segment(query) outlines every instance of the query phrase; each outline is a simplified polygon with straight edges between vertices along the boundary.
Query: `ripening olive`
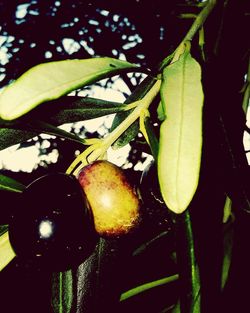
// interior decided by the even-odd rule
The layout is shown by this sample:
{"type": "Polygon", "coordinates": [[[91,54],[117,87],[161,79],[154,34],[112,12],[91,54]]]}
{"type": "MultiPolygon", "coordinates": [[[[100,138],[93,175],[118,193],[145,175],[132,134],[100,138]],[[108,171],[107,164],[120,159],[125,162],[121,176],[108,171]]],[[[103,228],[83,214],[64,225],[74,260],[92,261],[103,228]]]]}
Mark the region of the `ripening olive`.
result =
{"type": "Polygon", "coordinates": [[[84,167],[78,174],[78,179],[86,196],[93,213],[95,228],[98,234],[105,237],[118,237],[121,235],[128,234],[138,226],[140,219],[140,204],[139,199],[136,194],[124,173],[119,167],[107,161],[100,160],[92,163],[84,167]]]}
{"type": "Polygon", "coordinates": [[[80,263],[88,257],[94,249],[97,241],[97,235],[95,231],[91,212],[88,209],[83,191],[80,185],[75,177],[60,173],[56,173],[43,176],[31,183],[24,191],[21,198],[19,207],[15,209],[9,225],[9,234],[10,242],[18,258],[41,268],[56,270],[63,270],[80,263]]]}

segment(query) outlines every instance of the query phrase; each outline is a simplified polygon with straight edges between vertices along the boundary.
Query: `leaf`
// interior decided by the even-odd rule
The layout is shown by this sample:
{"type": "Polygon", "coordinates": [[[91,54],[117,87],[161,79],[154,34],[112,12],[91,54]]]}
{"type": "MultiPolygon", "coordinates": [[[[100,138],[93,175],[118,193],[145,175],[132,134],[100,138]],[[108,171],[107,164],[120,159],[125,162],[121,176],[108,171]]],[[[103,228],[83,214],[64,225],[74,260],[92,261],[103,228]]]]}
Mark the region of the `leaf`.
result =
{"type": "Polygon", "coordinates": [[[6,230],[0,237],[0,271],[5,267],[6,267],[11,260],[15,257],[15,254],[10,244],[9,239],[8,233],[6,230]]]}
{"type": "Polygon", "coordinates": [[[22,192],[24,190],[25,186],[21,183],[13,179],[2,174],[0,174],[0,190],[3,190],[15,192],[22,192]]]}
{"type": "Polygon", "coordinates": [[[203,96],[201,81],[201,69],[198,63],[191,57],[190,53],[185,52],[181,56],[178,61],[165,68],[163,72],[163,82],[161,88],[161,98],[167,118],[161,125],[160,130],[159,150],[158,161],[158,174],[161,191],[163,198],[170,210],[176,213],[182,213],[188,206],[192,199],[197,187],[199,178],[202,143],[202,118],[203,96]]]}
{"type": "Polygon", "coordinates": [[[81,121],[95,118],[123,111],[126,109],[126,104],[108,101],[87,97],[66,96],[56,100],[52,101],[43,106],[40,107],[39,114],[44,119],[56,125],[60,125],[65,123],[81,121]],[[49,105],[51,105],[51,109],[47,109],[49,105]]]}
{"type": "MultiPolygon", "coordinates": [[[[34,137],[39,134],[44,133],[60,137],[78,142],[83,144],[85,139],[82,139],[76,135],[72,134],[52,125],[42,121],[34,121],[32,122],[22,122],[24,123],[19,122],[15,123],[15,122],[10,124],[6,123],[5,127],[0,129],[0,151],[11,146],[25,141],[34,137]]],[[[3,126],[3,122],[1,121],[0,125],[3,126]]]]}
{"type": "Polygon", "coordinates": [[[229,274],[232,258],[232,254],[234,239],[234,230],[235,232],[234,223],[231,221],[227,221],[227,224],[224,224],[223,248],[224,252],[222,268],[221,283],[222,290],[223,290],[226,284],[229,274]]]}
{"type": "Polygon", "coordinates": [[[53,312],[56,313],[70,313],[71,311],[72,306],[74,297],[73,288],[73,277],[72,270],[70,270],[63,272],[53,273],[52,280],[52,300],[53,312]]]}
{"type": "Polygon", "coordinates": [[[8,225],[0,225],[0,236],[8,230],[8,225]]]}
{"type": "Polygon", "coordinates": [[[126,104],[85,97],[65,96],[58,100],[50,101],[36,110],[31,112],[24,118],[11,121],[7,121],[0,119],[0,145],[0,150],[27,140],[41,133],[45,133],[81,143],[84,143],[84,140],[76,135],[65,131],[55,126],[56,125],[61,125],[65,123],[81,121],[119,112],[126,110],[126,104]]]}
{"type": "MultiPolygon", "coordinates": [[[[139,131],[139,122],[137,121],[131,124],[131,125],[118,139],[113,145],[112,147],[115,149],[118,149],[124,146],[134,139],[137,135],[139,131]]],[[[125,112],[124,112],[116,114],[112,127],[116,128],[119,125],[124,121],[126,117],[128,117],[131,112],[129,111],[125,112]]]]}
{"type": "Polygon", "coordinates": [[[121,294],[120,299],[120,301],[124,301],[132,297],[151,289],[156,287],[170,283],[178,280],[178,274],[176,274],[171,276],[170,276],[160,279],[143,284],[129,290],[121,294]]]}
{"type": "Polygon", "coordinates": [[[181,313],[200,313],[200,282],[199,271],[196,259],[195,247],[193,237],[192,224],[189,212],[187,209],[184,213],[176,215],[175,226],[176,224],[176,253],[177,263],[179,271],[180,289],[180,305],[181,313]]]}
{"type": "Polygon", "coordinates": [[[41,121],[37,120],[33,122],[28,122],[24,124],[20,124],[19,127],[24,129],[25,130],[26,129],[37,132],[38,134],[42,133],[46,133],[47,134],[52,135],[66,139],[75,141],[79,143],[84,143],[84,139],[82,139],[76,135],[63,130],[59,128],[48,123],[41,121]]]}
{"type": "Polygon", "coordinates": [[[0,131],[0,150],[2,150],[11,146],[25,141],[31,138],[36,136],[37,134],[36,132],[26,131],[14,129],[5,128],[1,128],[0,131]]]}
{"type": "Polygon", "coordinates": [[[160,102],[157,108],[157,116],[159,120],[160,121],[164,121],[166,119],[166,115],[164,111],[164,108],[161,102],[160,102]]]}
{"type": "Polygon", "coordinates": [[[123,61],[111,58],[105,57],[103,58],[94,58],[82,60],[67,60],[44,63],[36,66],[32,68],[25,73],[13,83],[6,87],[0,95],[0,118],[7,120],[13,120],[25,114],[40,104],[46,101],[58,98],[76,89],[95,82],[106,77],[137,68],[136,65],[123,61]]]}
{"type": "MultiPolygon", "coordinates": [[[[126,99],[125,103],[131,103],[135,101],[143,98],[151,87],[153,86],[156,80],[154,77],[149,76],[144,79],[132,94],[126,99]]],[[[116,141],[113,146],[114,149],[117,149],[123,147],[136,137],[139,131],[139,125],[138,121],[135,121],[116,141]]],[[[111,126],[111,131],[115,129],[118,125],[119,126],[122,121],[126,119],[131,112],[132,111],[125,111],[127,112],[123,112],[117,113],[113,121],[112,128],[111,126]]]]}
{"type": "Polygon", "coordinates": [[[151,121],[150,123],[150,118],[146,117],[144,121],[145,127],[149,142],[149,147],[150,145],[151,152],[154,158],[154,160],[157,160],[158,156],[159,146],[158,138],[156,137],[151,121]]]}

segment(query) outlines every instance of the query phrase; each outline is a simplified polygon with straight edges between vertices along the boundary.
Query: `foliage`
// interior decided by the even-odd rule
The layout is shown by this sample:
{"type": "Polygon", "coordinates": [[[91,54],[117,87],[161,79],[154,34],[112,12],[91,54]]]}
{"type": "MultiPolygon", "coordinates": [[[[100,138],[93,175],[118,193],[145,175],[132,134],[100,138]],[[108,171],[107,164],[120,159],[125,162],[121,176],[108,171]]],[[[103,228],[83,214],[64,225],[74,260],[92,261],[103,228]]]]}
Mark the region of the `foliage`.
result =
{"type": "MultiPolygon", "coordinates": [[[[245,311],[249,307],[246,292],[241,293],[236,287],[249,283],[250,272],[247,265],[246,245],[239,245],[242,241],[246,244],[249,233],[249,170],[242,140],[245,122],[246,103],[249,97],[249,77],[244,87],[244,76],[247,72],[249,48],[246,40],[237,37],[232,45],[232,33],[240,33],[245,26],[247,17],[247,3],[234,0],[222,1],[209,0],[204,2],[195,1],[169,2],[167,14],[162,0],[153,5],[155,19],[149,20],[150,2],[141,5],[139,1],[134,1],[132,11],[126,5],[113,2],[104,5],[97,1],[73,3],[69,6],[58,1],[49,1],[41,7],[35,1],[25,5],[26,19],[17,18],[15,23],[5,14],[1,32],[6,38],[3,46],[11,51],[12,61],[5,66],[2,84],[10,83],[0,94],[1,149],[31,138],[40,133],[48,133],[77,143],[83,152],[69,161],[66,173],[76,175],[83,166],[98,159],[104,159],[109,148],[118,148],[127,143],[134,145],[141,142],[148,147],[157,164],[161,195],[164,201],[158,197],[157,201],[171,223],[171,232],[168,227],[155,233],[146,215],[145,227],[128,240],[107,240],[101,239],[93,255],[77,268],[66,272],[53,274],[52,304],[54,312],[94,312],[106,309],[110,312],[141,310],[136,305],[151,292],[156,304],[150,312],[173,312],[189,313],[219,311],[234,312],[238,307],[245,311]],[[117,74],[131,87],[132,94],[127,96],[124,104],[85,97],[68,95],[69,92],[117,74]],[[57,127],[64,123],[90,119],[116,112],[113,124],[107,136],[87,136],[83,139],[57,127]],[[135,266],[137,255],[141,256],[138,268],[144,264],[148,251],[152,252],[151,261],[161,257],[170,268],[160,277],[143,277],[133,285],[126,276],[129,263],[135,266]],[[19,42],[35,50],[35,58],[28,62],[23,59],[19,62],[20,50],[11,43],[11,32],[19,33],[19,42]],[[49,29],[42,30],[49,35],[49,48],[35,35],[42,18],[49,29]],[[78,42],[78,46],[72,54],[64,44],[64,28],[73,30],[72,50],[78,42]],[[61,16],[63,5],[68,9],[67,21],[54,19],[52,15],[61,16]],[[137,73],[148,73],[147,77],[141,82],[135,79],[136,89],[131,82],[137,73]],[[106,32],[109,39],[103,44],[98,38],[98,34],[106,32]],[[43,63],[42,55],[46,53],[51,60],[56,55],[54,62],[43,63]],[[141,24],[136,22],[144,5],[146,9],[141,24]],[[34,33],[25,31],[33,20],[35,24],[34,33]],[[155,253],[154,245],[159,245],[161,253],[165,252],[164,257],[155,253]],[[37,41],[33,44],[27,36],[35,36],[37,41]],[[129,62],[121,61],[124,51],[129,62]],[[135,49],[128,41],[134,37],[135,49]],[[228,215],[228,202],[233,210],[228,215]],[[132,72],[129,82],[126,71],[132,72]],[[86,12],[83,20],[79,12],[86,12]],[[90,59],[93,50],[96,57],[90,59]],[[127,29],[126,36],[120,34],[127,29]],[[177,14],[179,8],[185,11],[177,14]],[[169,35],[165,41],[166,29],[169,35]],[[78,25],[81,20],[86,24],[78,25]],[[239,266],[242,261],[245,266],[239,266]]],[[[0,251],[8,251],[0,256],[1,267],[5,267],[14,255],[8,242],[6,226],[1,226],[0,251]]],[[[25,187],[12,179],[1,175],[1,188],[20,192],[25,187]]],[[[6,13],[12,12],[13,4],[5,2],[3,7],[6,13]]],[[[158,205],[152,205],[153,216],[157,216],[158,205]]]]}

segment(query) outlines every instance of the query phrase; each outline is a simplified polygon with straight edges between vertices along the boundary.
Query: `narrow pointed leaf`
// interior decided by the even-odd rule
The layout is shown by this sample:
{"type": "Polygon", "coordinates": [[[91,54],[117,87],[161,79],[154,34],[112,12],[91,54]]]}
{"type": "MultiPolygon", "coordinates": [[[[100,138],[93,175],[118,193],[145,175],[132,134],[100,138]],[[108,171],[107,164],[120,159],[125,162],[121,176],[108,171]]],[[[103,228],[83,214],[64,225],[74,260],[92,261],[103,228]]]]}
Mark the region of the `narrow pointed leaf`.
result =
{"type": "Polygon", "coordinates": [[[43,133],[75,141],[83,144],[84,140],[74,134],[65,131],[57,127],[42,121],[33,121],[35,122],[23,123],[19,123],[11,125],[6,125],[6,127],[0,129],[0,150],[2,150],[16,144],[18,144],[32,138],[39,134],[43,133]]]}
{"type": "Polygon", "coordinates": [[[5,128],[1,128],[0,131],[0,150],[2,150],[7,148],[11,146],[25,141],[37,135],[37,132],[26,131],[22,130],[5,128]]]}
{"type": "Polygon", "coordinates": [[[19,127],[25,129],[29,130],[33,132],[34,131],[38,133],[45,133],[51,135],[60,137],[66,139],[75,141],[79,143],[84,143],[84,139],[82,139],[76,135],[63,130],[51,124],[41,121],[37,120],[37,121],[26,123],[22,125],[19,125],[19,127]]]}
{"type": "Polygon", "coordinates": [[[42,118],[56,125],[60,125],[65,123],[81,121],[87,120],[123,111],[126,109],[126,104],[114,102],[98,99],[88,97],[66,96],[56,100],[52,101],[43,106],[40,107],[39,114],[42,118]],[[50,106],[51,109],[47,108],[50,106]]]}
{"type": "Polygon", "coordinates": [[[176,255],[179,272],[180,294],[180,305],[181,313],[200,313],[200,278],[198,266],[196,261],[196,257],[195,248],[193,237],[192,223],[190,215],[188,209],[182,214],[176,215],[175,223],[176,227],[176,255]]]}
{"type": "MultiPolygon", "coordinates": [[[[113,145],[113,147],[115,150],[120,148],[126,145],[136,137],[139,131],[139,122],[137,121],[131,124],[131,125],[116,141],[113,145]]],[[[127,111],[128,112],[123,112],[116,114],[114,122],[112,126],[113,127],[115,128],[120,125],[131,112],[127,111]]]]}
{"type": "Polygon", "coordinates": [[[164,121],[166,117],[165,115],[164,108],[161,102],[160,102],[157,108],[157,116],[159,120],[160,121],[164,121]]]}
{"type": "Polygon", "coordinates": [[[8,225],[0,225],[0,236],[8,230],[8,225]]]}
{"type": "Polygon", "coordinates": [[[71,91],[109,76],[117,74],[123,71],[128,71],[137,68],[136,65],[123,61],[111,58],[106,57],[102,58],[95,58],[80,60],[67,60],[44,63],[36,66],[32,68],[25,73],[13,83],[6,87],[0,95],[0,116],[2,119],[11,120],[15,119],[25,114],[43,102],[58,98],[70,92],[71,91]]]}
{"type": "Polygon", "coordinates": [[[0,237],[0,271],[9,264],[9,263],[15,256],[15,254],[10,244],[9,239],[8,233],[6,230],[0,237]]]}
{"type": "Polygon", "coordinates": [[[151,152],[155,160],[157,160],[159,148],[159,143],[155,133],[151,121],[150,123],[150,118],[146,117],[144,121],[145,125],[145,127],[147,134],[149,142],[149,147],[150,145],[151,152]]]}
{"type": "Polygon", "coordinates": [[[67,123],[81,121],[119,112],[126,110],[126,104],[101,100],[100,99],[65,96],[61,99],[48,102],[45,106],[35,113],[30,114],[27,121],[22,120],[8,121],[0,119],[0,151],[8,147],[25,141],[41,133],[44,133],[60,137],[82,143],[85,141],[76,135],[65,131],[55,126],[56,125],[60,125],[67,123]],[[40,117],[46,121],[40,120],[40,117]],[[51,109],[48,109],[50,105],[51,109]],[[36,120],[38,116],[39,120],[36,120]]]}
{"type": "Polygon", "coordinates": [[[161,98],[166,118],[160,128],[160,133],[158,163],[158,173],[161,192],[164,200],[169,208],[176,213],[182,213],[188,206],[191,201],[196,190],[199,178],[200,165],[202,145],[202,118],[203,96],[201,81],[201,69],[198,63],[191,57],[190,53],[185,52],[179,60],[165,68],[163,74],[163,82],[161,88],[161,98]]]}
{"type": "Polygon", "coordinates": [[[123,301],[135,296],[139,294],[149,290],[153,288],[161,286],[178,280],[178,274],[176,274],[171,276],[170,276],[153,281],[146,283],[142,285],[137,286],[121,294],[120,299],[120,301],[123,301]]]}
{"type": "Polygon", "coordinates": [[[52,300],[53,312],[56,313],[67,313],[71,312],[74,297],[73,288],[73,277],[72,270],[70,270],[63,272],[53,273],[52,282],[52,300]]]}
{"type": "Polygon", "coordinates": [[[22,192],[24,190],[25,186],[21,183],[13,179],[2,174],[0,174],[0,190],[3,190],[15,192],[22,192]]]}

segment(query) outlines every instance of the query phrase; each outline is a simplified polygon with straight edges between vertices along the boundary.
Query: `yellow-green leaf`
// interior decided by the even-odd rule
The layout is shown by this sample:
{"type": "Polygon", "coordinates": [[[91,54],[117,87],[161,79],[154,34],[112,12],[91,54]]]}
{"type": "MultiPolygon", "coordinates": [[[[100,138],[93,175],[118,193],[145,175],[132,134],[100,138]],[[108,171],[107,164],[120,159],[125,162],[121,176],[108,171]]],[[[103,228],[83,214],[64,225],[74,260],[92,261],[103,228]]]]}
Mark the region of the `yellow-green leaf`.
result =
{"type": "Polygon", "coordinates": [[[137,67],[136,65],[123,61],[111,58],[105,57],[103,58],[95,58],[80,60],[76,59],[51,62],[41,64],[32,68],[25,73],[13,83],[6,87],[0,95],[0,118],[7,120],[12,120],[25,114],[43,102],[50,100],[56,99],[69,92],[78,88],[97,81],[103,78],[119,73],[124,70],[128,71],[137,67]]]}
{"type": "Polygon", "coordinates": [[[8,233],[7,231],[1,235],[0,238],[0,272],[15,256],[15,254],[10,244],[9,239],[8,233]]]}
{"type": "Polygon", "coordinates": [[[163,74],[163,80],[161,88],[161,97],[162,103],[166,117],[160,128],[159,152],[158,161],[158,174],[161,191],[163,198],[170,210],[176,213],[182,213],[189,205],[193,197],[197,187],[199,178],[202,143],[202,119],[203,93],[201,81],[201,70],[200,66],[195,59],[193,59],[189,52],[185,52],[178,60],[164,69],[163,74]]]}

